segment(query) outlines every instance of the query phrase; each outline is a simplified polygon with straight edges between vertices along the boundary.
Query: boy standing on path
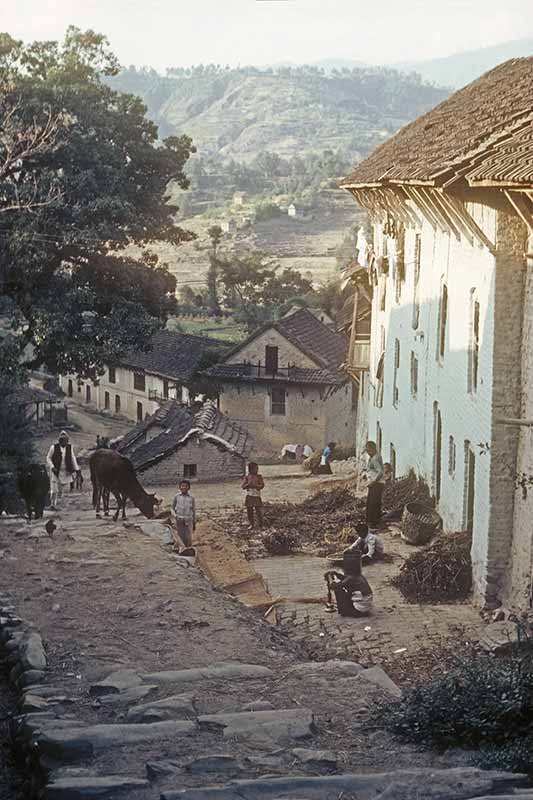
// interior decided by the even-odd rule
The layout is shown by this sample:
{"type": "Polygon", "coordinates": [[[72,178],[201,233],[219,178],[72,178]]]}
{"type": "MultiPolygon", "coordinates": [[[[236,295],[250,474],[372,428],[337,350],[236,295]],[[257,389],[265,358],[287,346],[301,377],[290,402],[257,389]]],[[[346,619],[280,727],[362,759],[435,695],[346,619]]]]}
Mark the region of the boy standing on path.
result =
{"type": "MultiPolygon", "coordinates": [[[[175,518],[176,528],[177,534],[186,548],[190,548],[192,544],[193,533],[196,526],[196,518],[195,499],[190,493],[190,482],[187,480],[182,480],[179,485],[179,491],[175,496],[172,502],[172,512],[175,518]]],[[[179,551],[179,541],[174,537],[175,548],[179,551]]]]}
{"type": "Polygon", "coordinates": [[[248,466],[248,475],[245,476],[242,483],[242,487],[247,493],[245,503],[250,528],[254,528],[256,515],[259,526],[261,528],[263,523],[262,514],[262,504],[261,491],[264,487],[264,481],[258,470],[258,465],[254,462],[250,462],[248,466]]]}

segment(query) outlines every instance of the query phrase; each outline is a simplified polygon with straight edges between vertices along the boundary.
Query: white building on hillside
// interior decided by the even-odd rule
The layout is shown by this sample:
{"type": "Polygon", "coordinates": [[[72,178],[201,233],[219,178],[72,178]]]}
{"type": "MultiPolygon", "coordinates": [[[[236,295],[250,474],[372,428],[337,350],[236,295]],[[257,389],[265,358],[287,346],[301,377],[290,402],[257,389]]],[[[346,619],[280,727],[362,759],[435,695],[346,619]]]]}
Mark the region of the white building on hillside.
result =
{"type": "Polygon", "coordinates": [[[367,362],[352,365],[364,394],[359,411],[367,404],[367,429],[398,476],[412,469],[429,483],[447,530],[471,529],[474,584],[477,602],[493,605],[501,601],[528,609],[532,602],[533,542],[533,493],[516,489],[522,475],[533,473],[533,279],[530,236],[533,230],[533,58],[512,60],[493,70],[399,132],[364,161],[343,184],[374,221],[374,241],[360,248],[357,261],[366,269],[372,294],[370,350],[367,362]]]}

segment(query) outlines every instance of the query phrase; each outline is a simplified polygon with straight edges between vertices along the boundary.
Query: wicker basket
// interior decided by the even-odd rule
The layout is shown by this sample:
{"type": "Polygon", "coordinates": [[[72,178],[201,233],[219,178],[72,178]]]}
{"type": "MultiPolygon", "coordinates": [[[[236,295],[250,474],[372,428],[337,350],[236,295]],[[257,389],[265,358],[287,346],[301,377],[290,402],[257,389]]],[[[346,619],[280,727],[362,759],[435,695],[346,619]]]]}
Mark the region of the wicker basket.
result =
{"type": "Polygon", "coordinates": [[[430,507],[417,502],[413,502],[406,505],[402,516],[401,531],[401,535],[404,540],[412,544],[419,545],[426,544],[442,525],[442,520],[435,510],[430,507]]]}

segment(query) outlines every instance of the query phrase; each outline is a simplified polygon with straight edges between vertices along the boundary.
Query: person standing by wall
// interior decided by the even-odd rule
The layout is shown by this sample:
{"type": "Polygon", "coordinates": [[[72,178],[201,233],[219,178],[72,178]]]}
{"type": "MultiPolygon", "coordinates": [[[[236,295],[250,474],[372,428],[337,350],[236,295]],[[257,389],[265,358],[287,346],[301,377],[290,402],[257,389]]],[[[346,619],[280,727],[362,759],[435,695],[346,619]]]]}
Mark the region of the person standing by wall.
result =
{"type": "Polygon", "coordinates": [[[58,503],[62,496],[65,487],[70,487],[76,473],[80,471],[74,450],[70,442],[67,432],[63,430],[60,434],[57,442],[50,447],[47,457],[47,465],[50,473],[51,491],[51,509],[56,511],[58,503]]]}
{"type": "Polygon", "coordinates": [[[366,451],[369,457],[367,468],[368,491],[367,496],[367,507],[366,511],[367,519],[367,524],[370,530],[376,529],[380,525],[382,513],[382,497],[384,486],[384,467],[382,458],[377,449],[376,443],[372,441],[368,441],[366,445],[366,451]]]}
{"type": "Polygon", "coordinates": [[[251,528],[255,528],[255,517],[258,523],[261,528],[263,523],[262,512],[262,504],[261,491],[264,487],[264,481],[258,470],[258,464],[251,461],[248,465],[248,473],[244,478],[242,482],[242,489],[246,491],[245,505],[249,523],[251,528]]]}

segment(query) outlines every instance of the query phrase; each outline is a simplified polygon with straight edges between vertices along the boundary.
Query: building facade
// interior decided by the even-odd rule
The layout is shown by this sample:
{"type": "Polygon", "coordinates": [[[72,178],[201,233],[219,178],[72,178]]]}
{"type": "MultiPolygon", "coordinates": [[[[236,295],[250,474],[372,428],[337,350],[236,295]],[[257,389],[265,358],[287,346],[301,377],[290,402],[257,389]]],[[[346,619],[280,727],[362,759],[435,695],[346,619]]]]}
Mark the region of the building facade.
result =
{"type": "Polygon", "coordinates": [[[356,389],[351,379],[339,369],[345,359],[347,343],[344,337],[332,331],[306,309],[300,309],[289,316],[265,326],[229,354],[222,363],[210,369],[206,375],[218,385],[220,411],[249,429],[255,441],[254,452],[257,456],[278,455],[283,445],[294,442],[309,445],[314,449],[323,447],[330,440],[346,447],[354,447],[356,412],[356,389]]]}
{"type": "Polygon", "coordinates": [[[190,399],[189,385],[202,362],[203,355],[209,351],[220,349],[220,343],[206,338],[166,330],[155,334],[151,341],[151,349],[146,352],[130,352],[117,366],[108,366],[97,381],[84,380],[74,375],[59,376],[60,385],[67,397],[82,405],[138,422],[153,414],[162,402],[175,399],[186,405],[190,399]]]}
{"type": "Polygon", "coordinates": [[[372,295],[370,349],[367,367],[358,370],[366,396],[368,436],[374,440],[398,476],[413,469],[430,487],[447,531],[470,530],[473,536],[472,553],[475,599],[490,607],[502,602],[524,608],[531,607],[533,508],[527,485],[518,486],[533,472],[533,442],[528,425],[532,368],[528,236],[533,224],[533,203],[528,193],[533,189],[532,102],[533,98],[532,59],[520,59],[503,64],[398,133],[360,165],[343,184],[373,219],[373,240],[357,257],[367,272],[372,295]]]}

